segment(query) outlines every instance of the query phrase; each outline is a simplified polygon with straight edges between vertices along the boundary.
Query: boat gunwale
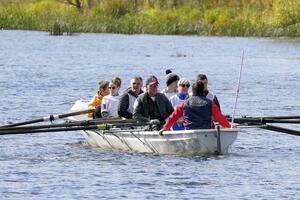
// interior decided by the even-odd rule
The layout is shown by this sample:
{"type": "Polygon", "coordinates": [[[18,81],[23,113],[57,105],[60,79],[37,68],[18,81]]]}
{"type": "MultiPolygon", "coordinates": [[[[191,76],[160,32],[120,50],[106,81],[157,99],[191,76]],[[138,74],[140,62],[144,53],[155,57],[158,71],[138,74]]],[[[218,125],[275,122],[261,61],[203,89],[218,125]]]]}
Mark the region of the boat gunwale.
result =
{"type": "MultiPolygon", "coordinates": [[[[110,134],[108,133],[117,134],[132,134],[132,133],[140,135],[146,135],[150,136],[151,135],[155,135],[159,136],[158,131],[152,131],[133,129],[122,130],[120,129],[102,130],[98,130],[97,129],[93,130],[89,130],[97,132],[100,131],[105,134],[110,134]]],[[[188,130],[166,131],[163,132],[163,136],[181,135],[200,134],[210,134],[217,133],[217,129],[196,129],[192,130],[188,130]]],[[[238,128],[225,128],[221,129],[221,134],[237,133],[241,130],[238,128]]]]}

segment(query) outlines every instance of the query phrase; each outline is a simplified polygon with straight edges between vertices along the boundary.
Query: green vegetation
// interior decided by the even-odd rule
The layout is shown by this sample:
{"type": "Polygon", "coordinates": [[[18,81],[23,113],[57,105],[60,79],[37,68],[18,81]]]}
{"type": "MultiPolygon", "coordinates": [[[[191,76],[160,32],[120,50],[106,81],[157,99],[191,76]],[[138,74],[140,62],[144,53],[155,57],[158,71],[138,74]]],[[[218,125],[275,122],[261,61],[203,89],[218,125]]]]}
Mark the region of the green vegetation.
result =
{"type": "Polygon", "coordinates": [[[247,36],[283,36],[300,37],[300,0],[190,0],[2,0],[0,4],[0,28],[7,29],[15,29],[38,30],[47,31],[55,34],[79,32],[101,32],[135,34],[141,33],[154,34],[187,34],[210,35],[247,36]]]}

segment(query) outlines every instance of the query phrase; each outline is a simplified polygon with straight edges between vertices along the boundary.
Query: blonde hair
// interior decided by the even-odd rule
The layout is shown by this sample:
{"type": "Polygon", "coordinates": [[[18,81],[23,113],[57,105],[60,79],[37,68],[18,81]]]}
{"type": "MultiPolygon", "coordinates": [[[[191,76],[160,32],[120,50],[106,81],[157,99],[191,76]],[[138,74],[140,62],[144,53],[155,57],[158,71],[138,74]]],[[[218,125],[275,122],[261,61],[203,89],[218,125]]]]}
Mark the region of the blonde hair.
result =
{"type": "Polygon", "coordinates": [[[190,84],[189,80],[185,79],[186,78],[183,78],[179,79],[179,80],[177,84],[177,86],[180,86],[182,84],[190,84]]]}
{"type": "Polygon", "coordinates": [[[107,86],[108,88],[109,82],[105,80],[100,80],[102,81],[99,81],[98,85],[99,91],[101,89],[106,90],[107,86]]]}

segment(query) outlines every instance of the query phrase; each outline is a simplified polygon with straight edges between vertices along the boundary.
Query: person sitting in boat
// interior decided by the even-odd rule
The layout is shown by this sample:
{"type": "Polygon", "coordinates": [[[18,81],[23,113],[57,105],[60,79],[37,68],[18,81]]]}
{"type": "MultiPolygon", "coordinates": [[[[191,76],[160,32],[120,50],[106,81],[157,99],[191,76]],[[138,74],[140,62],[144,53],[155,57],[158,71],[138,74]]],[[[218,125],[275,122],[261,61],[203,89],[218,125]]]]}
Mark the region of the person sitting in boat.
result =
{"type": "Polygon", "coordinates": [[[179,118],[183,116],[183,123],[186,130],[193,129],[210,129],[214,127],[212,117],[224,127],[230,128],[230,124],[226,118],[219,110],[216,104],[204,95],[205,89],[204,83],[199,81],[194,83],[192,87],[193,95],[184,102],[182,102],[178,105],[173,113],[169,116],[164,125],[162,130],[158,131],[161,136],[163,132],[169,130],[172,126],[179,118]]]}
{"type": "Polygon", "coordinates": [[[143,93],[142,88],[141,90],[143,81],[141,77],[133,77],[131,80],[131,87],[126,91],[124,95],[122,95],[120,101],[118,109],[118,115],[121,117],[128,119],[132,119],[133,107],[134,103],[139,95],[143,93]]]}
{"type": "Polygon", "coordinates": [[[167,87],[162,90],[161,93],[165,94],[168,99],[169,99],[177,93],[177,84],[179,80],[179,76],[173,73],[172,72],[169,68],[167,71],[166,69],[166,83],[167,87]]]}
{"type": "Polygon", "coordinates": [[[159,130],[161,127],[161,122],[165,122],[164,121],[174,110],[172,106],[172,105],[168,99],[164,94],[157,92],[158,85],[159,83],[157,79],[154,75],[151,75],[146,81],[146,92],[140,95],[139,95],[134,104],[133,118],[140,122],[149,122],[153,124],[152,129],[155,130],[159,130]]]}
{"type": "Polygon", "coordinates": [[[208,89],[208,80],[206,75],[204,74],[198,74],[197,77],[196,81],[199,81],[203,83],[205,88],[204,91],[205,96],[209,99],[213,101],[214,101],[214,102],[218,107],[220,112],[221,110],[220,105],[218,100],[216,96],[217,95],[215,95],[210,91],[208,89]]]}
{"type": "Polygon", "coordinates": [[[119,89],[120,91],[121,83],[121,79],[118,77],[114,77],[109,83],[108,90],[109,88],[109,95],[105,96],[102,101],[101,108],[101,113],[102,117],[118,117],[118,108],[120,100],[119,89]]]}
{"type": "MultiPolygon", "coordinates": [[[[176,108],[180,103],[185,101],[189,96],[188,92],[190,85],[190,84],[189,80],[185,79],[186,78],[181,78],[178,82],[178,93],[174,95],[170,98],[170,101],[174,109],[176,109],[176,108]]],[[[184,126],[183,126],[182,122],[176,122],[172,127],[173,130],[184,130],[184,126]]]]}
{"type": "Polygon", "coordinates": [[[109,88],[108,90],[109,83],[108,81],[102,80],[98,82],[98,90],[97,92],[91,100],[88,105],[89,110],[90,109],[94,109],[96,110],[92,113],[88,113],[88,117],[91,118],[100,118],[101,116],[101,105],[103,97],[109,94],[109,88]]]}

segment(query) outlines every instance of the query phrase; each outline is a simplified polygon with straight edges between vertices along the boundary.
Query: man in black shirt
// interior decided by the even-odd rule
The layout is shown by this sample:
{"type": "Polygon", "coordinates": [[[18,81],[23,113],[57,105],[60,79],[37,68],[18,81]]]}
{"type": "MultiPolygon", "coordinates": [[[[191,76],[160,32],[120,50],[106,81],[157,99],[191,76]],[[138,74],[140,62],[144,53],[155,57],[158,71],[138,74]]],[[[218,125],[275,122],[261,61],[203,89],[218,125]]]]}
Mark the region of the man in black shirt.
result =
{"type": "Polygon", "coordinates": [[[136,100],[134,104],[133,118],[136,119],[141,122],[149,122],[155,125],[153,128],[155,130],[160,130],[161,126],[161,122],[164,122],[165,120],[173,111],[174,110],[170,102],[166,96],[164,94],[157,92],[158,85],[159,83],[157,79],[154,75],[151,75],[146,81],[146,92],[140,95],[136,100]]]}

